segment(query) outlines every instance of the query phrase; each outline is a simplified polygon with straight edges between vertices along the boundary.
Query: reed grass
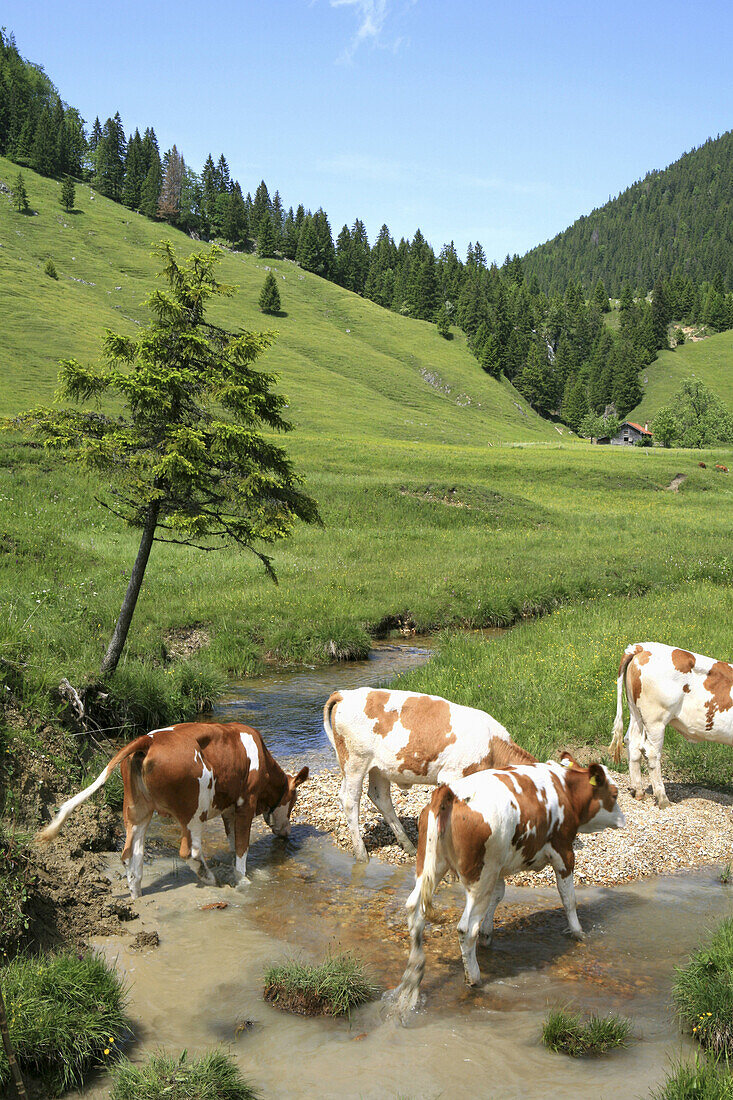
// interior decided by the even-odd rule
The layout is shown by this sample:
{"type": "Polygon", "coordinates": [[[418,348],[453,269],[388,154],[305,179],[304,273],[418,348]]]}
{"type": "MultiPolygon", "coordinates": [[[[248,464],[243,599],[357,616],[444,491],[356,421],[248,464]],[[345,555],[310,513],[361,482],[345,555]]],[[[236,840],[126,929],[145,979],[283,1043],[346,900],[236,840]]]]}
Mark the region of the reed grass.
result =
{"type": "Polygon", "coordinates": [[[676,1064],[660,1086],[650,1094],[651,1100],[733,1100],[733,1080],[728,1064],[696,1055],[694,1062],[676,1064]]]}
{"type": "Polygon", "coordinates": [[[580,1015],[564,1009],[553,1009],[548,1014],[544,1023],[542,1033],[542,1042],[551,1051],[564,1053],[575,1058],[599,1055],[615,1049],[627,1046],[631,1025],[629,1021],[614,1014],[603,1016],[592,1015],[584,1021],[580,1015]]]}
{"type": "MultiPolygon", "coordinates": [[[[120,976],[100,956],[67,951],[51,956],[18,956],[0,970],[10,1037],[23,1073],[42,1082],[45,1096],[53,1096],[75,1085],[81,1085],[85,1076],[91,1069],[114,1061],[119,1043],[130,1032],[125,1012],[126,992],[120,976]]],[[[0,1046],[0,1086],[8,1082],[10,1073],[5,1051],[0,1046]]]]}
{"type": "Polygon", "coordinates": [[[212,1050],[197,1059],[188,1059],[186,1050],[177,1058],[164,1052],[153,1053],[142,1065],[123,1058],[112,1070],[112,1087],[109,1100],[256,1100],[258,1094],[244,1078],[232,1056],[220,1050],[212,1050]]]}
{"type": "Polygon", "coordinates": [[[705,1050],[717,1058],[723,1056],[729,1059],[733,1054],[733,918],[726,918],[717,928],[707,945],[701,946],[691,957],[686,967],[677,968],[673,989],[673,998],[680,1021],[705,1050]]]}

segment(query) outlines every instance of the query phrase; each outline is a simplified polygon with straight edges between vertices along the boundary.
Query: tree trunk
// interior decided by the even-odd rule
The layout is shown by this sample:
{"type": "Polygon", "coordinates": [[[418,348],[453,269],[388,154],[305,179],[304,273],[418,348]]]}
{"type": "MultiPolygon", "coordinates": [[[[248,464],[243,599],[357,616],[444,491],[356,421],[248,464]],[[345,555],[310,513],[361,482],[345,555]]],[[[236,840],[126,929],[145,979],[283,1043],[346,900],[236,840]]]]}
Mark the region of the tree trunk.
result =
{"type": "Polygon", "coordinates": [[[115,671],[125,643],[138,598],[153,541],[159,513],[159,501],[154,501],[148,506],[139,549],[117,622],[100,670],[102,677],[115,671]]]}
{"type": "Polygon", "coordinates": [[[1,990],[0,992],[0,1030],[3,1044],[10,1068],[16,1092],[19,1100],[27,1100],[27,1094],[21,1072],[17,1062],[15,1054],[10,1038],[4,1002],[1,990]]]}

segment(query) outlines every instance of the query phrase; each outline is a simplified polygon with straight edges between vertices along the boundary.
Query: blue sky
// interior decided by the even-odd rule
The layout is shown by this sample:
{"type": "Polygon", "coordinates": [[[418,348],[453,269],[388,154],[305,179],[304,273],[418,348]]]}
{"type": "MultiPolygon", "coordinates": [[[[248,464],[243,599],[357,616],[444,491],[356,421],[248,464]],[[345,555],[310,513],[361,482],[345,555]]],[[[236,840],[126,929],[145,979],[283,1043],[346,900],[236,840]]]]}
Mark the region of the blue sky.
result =
{"type": "Polygon", "coordinates": [[[63,97],[90,121],[120,112],[127,131],[154,125],[163,152],[175,142],[190,166],[199,171],[207,154],[224,155],[246,194],[263,178],[289,205],[324,206],[334,232],[361,216],[372,240],[384,221],[397,239],[420,228],[436,249],[452,238],[462,254],[469,241],[481,240],[490,260],[527,249],[549,238],[653,168],[663,167],[690,148],[733,127],[732,67],[733,5],[727,0],[697,3],[617,0],[615,4],[513,0],[230,0],[104,3],[79,0],[4,0],[0,17],[24,56],[43,65],[63,97]]]}

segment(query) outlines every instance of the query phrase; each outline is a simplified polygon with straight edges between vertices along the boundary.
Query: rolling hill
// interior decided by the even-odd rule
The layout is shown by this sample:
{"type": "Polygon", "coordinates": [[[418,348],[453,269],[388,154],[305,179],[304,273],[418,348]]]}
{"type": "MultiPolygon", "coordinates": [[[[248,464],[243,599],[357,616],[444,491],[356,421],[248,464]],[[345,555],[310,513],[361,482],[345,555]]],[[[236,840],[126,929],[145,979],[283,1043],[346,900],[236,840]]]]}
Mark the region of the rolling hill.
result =
{"type": "MultiPolygon", "coordinates": [[[[434,325],[402,317],[285,261],[225,252],[220,277],[240,289],[213,314],[216,320],[229,328],[278,329],[279,335],[265,366],[279,374],[290,403],[290,418],[299,429],[339,438],[344,436],[421,443],[460,440],[477,442],[557,440],[556,429],[536,415],[511,385],[494,381],[480,369],[459,331],[449,342],[438,335],[434,325]],[[284,315],[276,318],[263,316],[256,305],[267,270],[278,276],[284,315]]],[[[0,415],[11,415],[53,397],[59,358],[97,359],[105,328],[128,331],[149,318],[143,302],[153,287],[157,261],[150,255],[152,246],[165,235],[183,253],[198,246],[180,231],[156,224],[95,193],[86,185],[76,185],[76,211],[67,215],[59,204],[60,182],[24,171],[32,214],[23,216],[13,209],[9,192],[0,195],[0,308],[4,319],[0,342],[3,375],[0,415]],[[58,280],[44,273],[46,260],[53,259],[58,280]]],[[[9,188],[17,176],[18,166],[0,158],[0,180],[9,188]]]]}
{"type": "Polygon", "coordinates": [[[660,407],[670,403],[685,379],[694,377],[705,383],[729,408],[733,409],[733,331],[727,331],[699,341],[686,343],[670,351],[661,351],[655,361],[641,372],[644,394],[643,399],[630,415],[630,419],[640,422],[651,419],[660,407]]]}

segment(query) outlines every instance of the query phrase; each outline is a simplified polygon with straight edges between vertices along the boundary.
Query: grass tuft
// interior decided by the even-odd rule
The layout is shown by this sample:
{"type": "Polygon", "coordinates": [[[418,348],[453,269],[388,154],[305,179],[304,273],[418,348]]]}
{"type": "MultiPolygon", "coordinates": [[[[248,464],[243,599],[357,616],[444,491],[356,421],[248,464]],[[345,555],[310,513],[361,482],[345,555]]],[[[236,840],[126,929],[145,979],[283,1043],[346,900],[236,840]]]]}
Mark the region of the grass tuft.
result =
{"type": "MultiPolygon", "coordinates": [[[[95,954],[79,955],[71,951],[51,956],[19,956],[0,971],[7,1013],[10,1038],[23,1073],[43,1081],[45,1089],[44,1095],[51,1096],[81,1083],[87,1071],[114,1059],[119,1041],[130,1032],[124,1010],[126,996],[123,983],[116,970],[95,954]]],[[[0,1046],[0,1087],[9,1081],[10,1072],[5,1051],[0,1046]]]]}
{"type": "Polygon", "coordinates": [[[719,877],[720,882],[725,885],[729,884],[731,879],[732,867],[731,861],[728,861],[722,868],[719,877]]]}
{"type": "Polygon", "coordinates": [[[705,1050],[717,1057],[733,1055],[733,918],[727,918],[719,925],[708,946],[699,948],[691,957],[687,966],[677,969],[673,990],[673,998],[679,1018],[705,1050]]]}
{"type": "Polygon", "coordinates": [[[579,1014],[562,1009],[553,1009],[548,1014],[542,1029],[542,1042],[551,1051],[564,1053],[576,1058],[603,1054],[609,1050],[627,1046],[631,1022],[614,1014],[603,1017],[592,1015],[584,1023],[579,1014]]]}
{"type": "Polygon", "coordinates": [[[681,1063],[674,1067],[659,1089],[650,1094],[652,1100],[733,1100],[733,1078],[730,1074],[729,1068],[721,1063],[703,1058],[698,1055],[693,1063],[681,1063]]]}
{"type": "Polygon", "coordinates": [[[186,1050],[177,1059],[163,1052],[152,1054],[144,1064],[134,1064],[125,1058],[112,1069],[113,1083],[110,1100],[179,1100],[256,1100],[257,1094],[242,1076],[233,1058],[219,1050],[213,1050],[198,1059],[187,1060],[186,1050]]]}
{"type": "Polygon", "coordinates": [[[328,1015],[333,1016],[349,1014],[351,1010],[373,998],[378,990],[366,974],[363,964],[350,953],[328,954],[323,963],[316,965],[305,964],[294,959],[289,959],[283,964],[270,967],[265,974],[264,998],[279,1008],[301,1015],[328,1015]]]}

